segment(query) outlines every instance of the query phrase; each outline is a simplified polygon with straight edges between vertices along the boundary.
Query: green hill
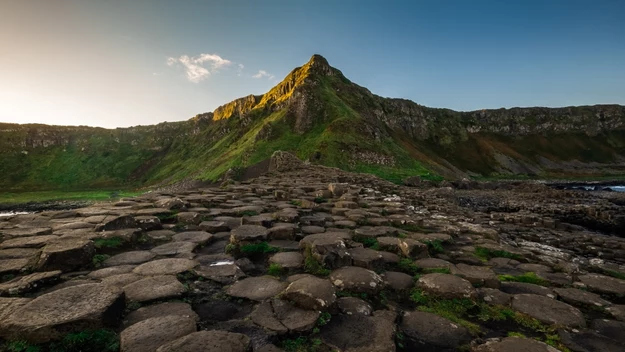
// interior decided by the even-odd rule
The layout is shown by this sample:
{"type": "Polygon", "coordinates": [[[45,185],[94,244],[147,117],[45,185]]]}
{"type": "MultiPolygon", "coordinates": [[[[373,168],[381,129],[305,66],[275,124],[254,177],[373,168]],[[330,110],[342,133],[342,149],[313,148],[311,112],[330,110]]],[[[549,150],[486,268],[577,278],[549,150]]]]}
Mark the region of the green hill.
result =
{"type": "Polygon", "coordinates": [[[351,82],[321,56],[314,55],[308,63],[294,70],[280,83],[262,96],[248,96],[223,105],[211,113],[200,114],[187,121],[109,130],[100,128],[35,125],[0,124],[0,188],[6,191],[132,187],[175,182],[185,179],[216,180],[228,170],[243,168],[265,160],[276,150],[289,150],[305,160],[348,170],[373,173],[395,181],[415,175],[431,178],[534,176],[539,177],[595,177],[625,174],[625,106],[605,105],[558,108],[519,108],[462,112],[424,107],[408,100],[382,98],[351,82]]]}

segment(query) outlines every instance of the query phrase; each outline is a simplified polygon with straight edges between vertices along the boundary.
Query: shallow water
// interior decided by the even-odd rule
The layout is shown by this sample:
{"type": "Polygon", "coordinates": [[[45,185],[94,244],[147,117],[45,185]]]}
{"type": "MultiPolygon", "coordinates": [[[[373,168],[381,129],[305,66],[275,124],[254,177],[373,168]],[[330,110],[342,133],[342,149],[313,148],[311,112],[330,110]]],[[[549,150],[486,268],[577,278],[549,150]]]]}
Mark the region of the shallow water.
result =
{"type": "Polygon", "coordinates": [[[0,212],[0,217],[12,216],[15,215],[28,214],[28,212],[0,212]]]}

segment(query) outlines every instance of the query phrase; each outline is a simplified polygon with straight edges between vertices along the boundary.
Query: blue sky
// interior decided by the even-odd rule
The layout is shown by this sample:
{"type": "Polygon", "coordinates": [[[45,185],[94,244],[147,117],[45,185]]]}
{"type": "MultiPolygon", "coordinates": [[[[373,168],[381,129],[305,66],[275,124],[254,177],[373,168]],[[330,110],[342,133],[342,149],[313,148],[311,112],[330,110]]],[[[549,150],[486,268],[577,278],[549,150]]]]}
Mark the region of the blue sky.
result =
{"type": "Polygon", "coordinates": [[[406,98],[423,105],[464,110],[521,106],[561,106],[612,103],[625,104],[625,1],[526,0],[522,1],[383,1],[353,0],[285,1],[43,0],[5,0],[0,3],[0,121],[118,127],[187,119],[241,96],[266,92],[294,68],[303,64],[315,53],[321,54],[353,81],[382,96],[406,98]]]}

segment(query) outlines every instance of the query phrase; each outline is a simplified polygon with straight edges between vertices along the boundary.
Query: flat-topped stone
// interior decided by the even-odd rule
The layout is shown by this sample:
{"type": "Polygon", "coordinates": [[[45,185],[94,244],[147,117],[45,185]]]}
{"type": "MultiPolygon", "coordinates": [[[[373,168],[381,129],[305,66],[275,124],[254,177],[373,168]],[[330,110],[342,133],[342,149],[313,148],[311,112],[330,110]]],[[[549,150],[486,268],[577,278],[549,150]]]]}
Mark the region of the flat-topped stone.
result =
{"type": "Polygon", "coordinates": [[[40,343],[58,339],[70,332],[81,331],[85,329],[97,329],[116,325],[124,309],[124,295],[123,290],[101,284],[86,284],[78,286],[65,288],[40,296],[16,309],[0,321],[0,336],[6,339],[25,339],[32,343],[40,343]]]}
{"type": "Polygon", "coordinates": [[[200,320],[198,316],[192,309],[190,304],[181,302],[165,302],[161,303],[138,308],[137,310],[133,311],[126,316],[123,321],[123,326],[126,328],[139,322],[151,318],[172,315],[176,315],[190,317],[196,321],[200,320]]]}
{"type": "Polygon", "coordinates": [[[42,284],[52,282],[58,280],[62,272],[58,269],[57,271],[43,272],[39,272],[16,278],[0,284],[0,296],[19,295],[36,289],[36,287],[42,284]]]}
{"type": "Polygon", "coordinates": [[[618,295],[625,296],[625,280],[623,280],[603,275],[590,273],[592,274],[582,275],[578,277],[579,281],[586,285],[590,290],[601,293],[618,295]]]}
{"type": "Polygon", "coordinates": [[[199,264],[196,261],[182,258],[167,258],[151,261],[137,266],[133,271],[134,273],[147,276],[152,275],[175,275],[190,270],[199,264]]]}
{"type": "Polygon", "coordinates": [[[380,276],[374,272],[360,267],[350,266],[337,269],[332,272],[329,277],[332,284],[340,290],[356,293],[377,294],[384,288],[384,282],[380,276]]]}
{"type": "Polygon", "coordinates": [[[237,228],[231,231],[231,235],[230,240],[231,243],[248,242],[263,241],[267,239],[268,232],[266,228],[262,226],[256,225],[242,225],[237,228]]]}
{"type": "Polygon", "coordinates": [[[52,229],[45,227],[17,227],[19,228],[0,229],[0,233],[6,237],[10,238],[19,237],[26,237],[37,236],[52,235],[52,229]]]}
{"type": "Polygon", "coordinates": [[[288,285],[270,276],[262,276],[260,277],[252,277],[241,280],[228,287],[226,290],[227,294],[234,297],[244,298],[256,301],[261,301],[275,296],[282,292],[288,285]]]}
{"type": "Polygon", "coordinates": [[[554,325],[559,325],[571,327],[585,327],[586,323],[583,314],[577,309],[567,304],[545,296],[529,294],[517,294],[512,297],[511,304],[512,308],[528,315],[546,324],[554,325]]]}
{"type": "Polygon", "coordinates": [[[477,292],[470,282],[464,279],[454,275],[439,273],[433,273],[421,276],[418,280],[416,286],[421,289],[427,294],[444,299],[459,299],[466,298],[473,299],[477,297],[477,292]]]}
{"type": "Polygon", "coordinates": [[[179,282],[175,276],[169,275],[162,275],[149,277],[136,281],[125,286],[123,288],[126,294],[126,298],[130,301],[141,302],[151,301],[161,299],[176,297],[180,296],[185,290],[184,286],[179,282]]]}
{"type": "Polygon", "coordinates": [[[218,263],[218,265],[203,265],[195,268],[193,271],[198,276],[214,281],[224,284],[231,284],[242,278],[246,277],[245,273],[233,262],[225,262],[221,263],[218,263]]]}
{"type": "Polygon", "coordinates": [[[157,255],[164,256],[169,256],[186,255],[191,254],[198,245],[197,243],[189,242],[171,242],[156,247],[151,249],[151,252],[157,255]]]}
{"type": "Polygon", "coordinates": [[[224,351],[233,352],[247,352],[251,351],[251,341],[249,337],[243,334],[231,332],[215,330],[203,331],[195,332],[163,345],[156,350],[156,352],[195,352],[199,351],[206,352],[220,352],[224,351]]]}
{"type": "Polygon", "coordinates": [[[301,268],[304,263],[304,258],[302,254],[298,252],[280,252],[271,256],[269,260],[270,263],[280,265],[280,267],[287,269],[294,269],[301,268]]]}
{"type": "Polygon", "coordinates": [[[118,254],[111,257],[104,261],[104,266],[114,266],[136,264],[141,264],[149,261],[156,257],[156,254],[149,251],[131,251],[118,254]]]}
{"type": "Polygon", "coordinates": [[[312,276],[306,276],[294,281],[287,287],[282,296],[286,299],[305,309],[322,310],[327,310],[336,300],[335,288],[329,280],[319,278],[312,276]]]}
{"type": "Polygon", "coordinates": [[[459,263],[450,268],[451,274],[459,276],[466,279],[474,285],[479,286],[483,286],[491,288],[500,288],[500,282],[497,276],[490,268],[482,266],[475,266],[459,263]]]}
{"type": "Polygon", "coordinates": [[[612,305],[609,301],[605,300],[598,295],[593,293],[581,290],[574,288],[557,288],[553,290],[561,300],[565,302],[570,304],[579,306],[592,307],[598,307],[603,308],[612,305]]]}
{"type": "Polygon", "coordinates": [[[520,352],[524,351],[531,352],[558,352],[560,351],[542,342],[530,338],[516,337],[507,337],[502,339],[494,339],[490,340],[485,343],[475,347],[472,351],[477,352],[520,352]]]}
{"type": "Polygon", "coordinates": [[[47,244],[42,251],[37,266],[37,270],[44,271],[60,270],[65,271],[69,271],[74,270],[91,263],[93,255],[95,254],[95,247],[92,241],[76,239],[62,239],[62,238],[47,244]]]}
{"type": "Polygon", "coordinates": [[[160,346],[196,331],[196,322],[193,317],[180,315],[168,315],[154,317],[138,322],[123,330],[120,335],[120,352],[155,352],[160,346]]]}
{"type": "Polygon", "coordinates": [[[406,312],[403,316],[399,328],[405,336],[408,350],[414,349],[415,351],[420,348],[417,346],[428,345],[443,350],[452,350],[471,341],[472,337],[468,329],[453,322],[447,319],[432,313],[416,311],[411,312],[406,312]]]}

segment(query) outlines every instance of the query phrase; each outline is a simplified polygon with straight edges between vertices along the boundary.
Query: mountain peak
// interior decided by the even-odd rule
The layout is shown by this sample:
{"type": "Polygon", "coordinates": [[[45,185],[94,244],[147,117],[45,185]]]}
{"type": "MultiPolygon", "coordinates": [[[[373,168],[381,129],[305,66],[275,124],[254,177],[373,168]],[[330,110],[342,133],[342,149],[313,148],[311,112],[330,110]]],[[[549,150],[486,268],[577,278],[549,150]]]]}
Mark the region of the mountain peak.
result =
{"type": "Polygon", "coordinates": [[[324,57],[318,54],[314,54],[305,66],[309,67],[309,69],[313,72],[322,74],[327,75],[332,73],[332,68],[324,57]]]}

